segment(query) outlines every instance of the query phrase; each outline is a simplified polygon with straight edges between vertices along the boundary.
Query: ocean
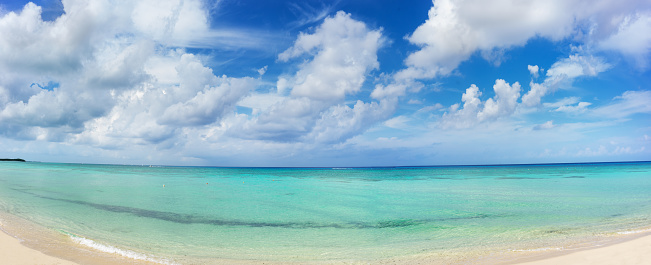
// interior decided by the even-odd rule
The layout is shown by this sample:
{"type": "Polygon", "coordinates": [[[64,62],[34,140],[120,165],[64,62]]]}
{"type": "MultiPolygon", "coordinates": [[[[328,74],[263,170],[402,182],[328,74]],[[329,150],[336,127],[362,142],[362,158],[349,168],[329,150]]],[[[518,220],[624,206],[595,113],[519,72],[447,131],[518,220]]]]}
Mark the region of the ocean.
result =
{"type": "Polygon", "coordinates": [[[463,261],[523,252],[534,252],[583,246],[620,235],[648,231],[651,226],[651,162],[528,165],[361,168],[245,168],[140,166],[2,162],[0,166],[0,216],[14,216],[69,240],[71,245],[162,264],[208,264],[229,261],[292,263],[345,262],[377,262],[391,260],[463,261]]]}

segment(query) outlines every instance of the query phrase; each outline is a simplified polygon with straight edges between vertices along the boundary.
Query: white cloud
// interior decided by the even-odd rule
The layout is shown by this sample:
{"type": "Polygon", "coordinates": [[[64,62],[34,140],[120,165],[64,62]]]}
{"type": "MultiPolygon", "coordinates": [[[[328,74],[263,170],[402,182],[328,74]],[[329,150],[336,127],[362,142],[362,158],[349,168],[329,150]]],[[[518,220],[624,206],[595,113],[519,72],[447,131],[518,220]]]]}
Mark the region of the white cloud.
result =
{"type": "Polygon", "coordinates": [[[29,2],[19,14],[11,12],[0,18],[0,35],[6,36],[0,39],[0,63],[3,67],[30,72],[36,71],[55,75],[60,74],[80,68],[84,58],[91,56],[92,48],[96,40],[104,34],[114,33],[106,26],[106,32],[97,31],[92,27],[101,27],[105,26],[107,15],[92,15],[99,11],[92,8],[102,4],[98,3],[94,6],[79,4],[73,8],[69,8],[66,13],[53,22],[46,22],[41,20],[41,7],[29,2]]]}
{"type": "Polygon", "coordinates": [[[484,104],[484,109],[477,114],[477,116],[480,121],[484,120],[493,119],[502,116],[507,116],[513,113],[516,107],[518,98],[520,97],[520,86],[518,82],[515,83],[511,86],[502,79],[498,79],[493,87],[495,94],[495,98],[489,98],[484,104]]]}
{"type": "Polygon", "coordinates": [[[411,120],[407,117],[403,115],[399,116],[397,116],[385,121],[384,124],[386,126],[390,128],[399,129],[403,129],[407,127],[406,123],[410,121],[411,120]]]}
{"type": "Polygon", "coordinates": [[[186,36],[189,40],[181,39],[172,39],[168,41],[168,45],[182,47],[221,50],[227,50],[225,51],[246,49],[272,53],[281,48],[285,48],[280,45],[284,42],[278,35],[282,33],[265,31],[255,28],[219,28],[217,29],[211,29],[203,34],[199,34],[186,36]]]}
{"type": "Polygon", "coordinates": [[[522,96],[522,105],[525,107],[534,107],[539,105],[542,97],[553,91],[567,84],[571,84],[573,80],[580,77],[588,76],[592,77],[611,68],[610,64],[604,62],[602,58],[593,56],[575,54],[554,63],[546,73],[546,78],[543,83],[534,83],[533,80],[530,84],[530,90],[522,96]]]}
{"type": "Polygon", "coordinates": [[[651,13],[639,13],[631,15],[625,16],[622,22],[619,24],[617,32],[597,44],[600,49],[614,50],[618,51],[632,59],[636,62],[637,66],[643,69],[647,68],[649,64],[649,55],[651,51],[651,34],[644,34],[647,32],[651,32],[651,13]]]}
{"type": "Polygon", "coordinates": [[[139,30],[155,41],[163,43],[191,40],[193,36],[205,34],[208,30],[208,20],[207,13],[202,7],[202,2],[195,0],[171,0],[167,1],[147,0],[143,0],[135,3],[131,16],[136,30],[139,30]]]}
{"type": "Polygon", "coordinates": [[[329,15],[333,11],[332,6],[323,5],[319,7],[315,7],[308,4],[310,2],[301,2],[301,4],[289,3],[289,10],[296,15],[299,19],[289,24],[293,27],[296,28],[321,21],[329,15]]]}
{"type": "Polygon", "coordinates": [[[12,37],[0,39],[0,127],[5,136],[94,145],[110,148],[122,148],[131,144],[161,143],[192,127],[213,124],[232,112],[237,102],[258,84],[253,78],[239,78],[217,77],[198,57],[186,54],[182,48],[170,49],[167,45],[184,46],[211,36],[206,11],[199,0],[171,1],[64,1],[65,13],[53,21],[42,21],[41,8],[29,2],[20,12],[9,12],[0,17],[0,35],[12,37]],[[32,83],[40,84],[57,83],[56,89],[42,89],[32,83]]]}
{"type": "Polygon", "coordinates": [[[582,156],[599,156],[606,155],[608,152],[607,148],[604,146],[602,145],[597,148],[598,149],[593,149],[589,147],[584,148],[586,149],[580,150],[578,151],[576,155],[577,156],[581,157],[582,156]]]}
{"type": "Polygon", "coordinates": [[[644,146],[640,147],[633,148],[629,146],[615,146],[614,148],[610,148],[603,145],[601,145],[597,148],[587,147],[577,152],[575,156],[582,157],[586,157],[609,156],[617,156],[635,154],[639,153],[644,152],[646,148],[644,146]]]}
{"type": "Polygon", "coordinates": [[[571,79],[583,76],[594,76],[611,68],[609,64],[604,62],[602,58],[592,56],[570,55],[569,57],[558,61],[553,64],[547,72],[547,78],[559,78],[563,77],[571,79]]]}
{"type": "Polygon", "coordinates": [[[262,76],[263,75],[265,74],[268,68],[268,67],[266,64],[265,66],[257,70],[258,74],[262,76]]]}
{"type": "Polygon", "coordinates": [[[129,43],[131,41],[120,39],[106,43],[96,50],[95,61],[87,62],[83,70],[84,75],[83,82],[89,87],[105,89],[129,89],[145,81],[150,78],[144,68],[145,63],[151,58],[154,53],[153,43],[145,40],[129,43]]]}
{"type": "Polygon", "coordinates": [[[538,65],[528,65],[528,69],[531,75],[535,78],[537,78],[539,73],[539,69],[538,65]]]}
{"type": "Polygon", "coordinates": [[[481,101],[479,97],[481,93],[476,85],[472,84],[471,87],[467,88],[465,93],[462,94],[462,102],[464,102],[462,109],[458,109],[458,105],[454,105],[450,108],[451,114],[444,114],[442,118],[443,122],[443,127],[452,127],[465,128],[469,127],[473,125],[477,122],[477,114],[480,110],[481,101]]]}
{"type": "Polygon", "coordinates": [[[651,91],[645,90],[641,91],[626,91],[620,96],[613,98],[614,103],[597,108],[593,112],[594,114],[601,117],[622,118],[630,117],[631,115],[643,113],[651,113],[651,96],[651,91]]]}
{"type": "Polygon", "coordinates": [[[272,106],[277,104],[281,104],[281,102],[286,98],[277,94],[269,93],[252,93],[247,96],[241,99],[236,105],[249,108],[253,111],[252,115],[256,116],[262,110],[268,110],[272,106]]]}
{"type": "Polygon", "coordinates": [[[644,34],[634,34],[638,32],[646,32],[650,25],[647,14],[634,16],[637,10],[648,9],[651,5],[642,1],[602,1],[598,2],[582,0],[519,1],[513,0],[485,1],[477,0],[437,0],[429,11],[427,21],[418,27],[407,39],[412,43],[419,46],[420,50],[410,54],[405,60],[406,68],[396,74],[397,80],[431,78],[442,75],[448,75],[460,64],[476,52],[480,52],[484,57],[494,62],[500,62],[500,52],[511,47],[524,45],[529,39],[540,37],[556,41],[566,38],[573,34],[584,37],[578,41],[586,43],[598,42],[607,38],[611,38],[601,43],[602,47],[621,51],[625,53],[648,54],[650,39],[644,34]],[[632,17],[627,20],[621,17],[632,17]]]}
{"type": "Polygon", "coordinates": [[[293,85],[291,95],[297,97],[307,97],[311,99],[323,101],[337,101],[343,99],[348,94],[353,94],[359,91],[368,72],[379,67],[377,59],[377,51],[384,41],[381,36],[380,31],[370,31],[364,23],[352,19],[349,14],[340,11],[333,17],[328,18],[311,34],[301,33],[293,46],[282,53],[278,57],[281,62],[306,54],[315,56],[310,61],[303,64],[300,69],[290,81],[293,85]]]}
{"type": "Polygon", "coordinates": [[[592,105],[592,103],[586,102],[580,102],[575,106],[563,106],[559,107],[553,111],[561,112],[576,113],[580,113],[585,112],[588,106],[592,105]]]}
{"type": "Polygon", "coordinates": [[[218,121],[225,115],[226,111],[233,111],[235,103],[255,87],[255,81],[251,78],[236,79],[234,78],[229,78],[224,80],[217,86],[208,88],[198,92],[194,97],[184,102],[178,102],[168,107],[159,119],[160,124],[169,124],[179,126],[187,126],[206,125],[218,121]]]}
{"type": "Polygon", "coordinates": [[[260,112],[258,116],[232,125],[228,133],[234,137],[239,137],[245,139],[256,140],[254,139],[275,141],[282,142],[297,142],[303,136],[309,133],[315,125],[320,113],[329,107],[311,100],[302,96],[301,98],[285,98],[281,101],[260,112]]]}
{"type": "Polygon", "coordinates": [[[339,105],[328,109],[315,124],[314,128],[306,139],[312,139],[319,143],[337,143],[342,142],[364,131],[373,125],[388,118],[395,110],[396,103],[383,100],[379,103],[375,102],[365,103],[359,100],[352,108],[344,105],[339,105]]]}
{"type": "MultiPolygon", "coordinates": [[[[459,104],[455,104],[450,107],[449,113],[445,113],[441,118],[440,125],[444,128],[468,128],[482,122],[493,121],[503,117],[511,116],[519,109],[524,112],[540,105],[542,97],[559,88],[571,83],[577,78],[587,76],[594,76],[609,69],[610,65],[604,62],[601,58],[592,56],[572,55],[554,63],[546,73],[546,79],[541,83],[530,82],[530,90],[520,97],[521,87],[517,81],[512,86],[501,79],[497,79],[493,88],[495,96],[483,102],[479,98],[482,94],[476,86],[472,85],[462,96],[463,107],[461,109],[459,104]]],[[[570,97],[555,103],[544,103],[543,106],[557,112],[580,113],[585,112],[592,103],[586,102],[579,102],[578,98],[570,97]]],[[[538,73],[538,67],[529,65],[528,68],[531,73],[538,73]]]]}
{"type": "MultiPolygon", "coordinates": [[[[614,50],[632,57],[648,58],[648,36],[634,36],[633,31],[648,29],[649,19],[645,13],[631,13],[637,5],[610,2],[566,1],[523,2],[519,1],[435,1],[428,20],[406,38],[420,48],[405,59],[406,69],[395,74],[380,74],[372,83],[367,79],[379,69],[378,52],[387,43],[380,29],[372,29],[343,11],[327,18],[329,6],[313,12],[302,23],[321,23],[300,34],[294,43],[277,57],[278,62],[292,64],[297,70],[279,76],[274,89],[261,78],[270,79],[267,66],[256,65],[245,68],[254,76],[237,78],[222,76],[211,69],[210,55],[192,55],[184,48],[237,49],[258,49],[273,53],[279,49],[274,43],[280,35],[256,30],[210,27],[207,11],[200,0],[138,1],[98,0],[94,1],[64,1],[65,13],[54,21],[42,21],[39,6],[28,4],[21,11],[0,14],[0,36],[10,36],[0,38],[0,134],[15,148],[26,150],[56,146],[60,154],[110,158],[109,162],[158,160],[178,164],[166,156],[196,163],[210,156],[251,166],[263,157],[268,165],[285,161],[322,161],[310,156],[316,148],[337,158],[343,147],[361,147],[362,138],[386,139],[385,148],[423,148],[419,152],[430,154],[446,148],[460,150],[489,143],[489,149],[510,144],[514,135],[520,145],[532,142],[529,134],[535,134],[539,146],[559,141],[582,139],[581,131],[567,124],[556,125],[551,120],[542,124],[519,124],[519,109],[542,106],[548,110],[584,113],[607,118],[629,118],[633,115],[650,113],[648,91],[629,91],[605,106],[595,106],[574,97],[551,103],[541,103],[547,94],[570,85],[577,78],[595,76],[611,67],[600,57],[589,54],[591,50],[614,50]],[[474,84],[461,96],[461,102],[446,108],[439,103],[429,106],[406,106],[406,110],[422,108],[414,113],[390,119],[400,103],[421,104],[439,100],[409,98],[401,100],[405,95],[424,89],[441,91],[414,80],[451,74],[462,61],[479,54],[496,65],[507,58],[509,47],[523,45],[532,38],[563,39],[576,33],[575,42],[586,44],[585,50],[557,62],[544,72],[536,65],[527,67],[532,75],[546,75],[542,83],[531,82],[530,89],[523,97],[520,84],[497,79],[492,90],[484,93],[474,84]],[[403,128],[420,131],[412,138],[378,137],[377,131],[403,128]],[[454,131],[440,130],[433,125],[459,129],[454,131]],[[429,124],[432,118],[439,118],[438,124],[429,124]],[[443,141],[443,149],[431,147],[443,141]],[[466,143],[459,143],[459,139],[471,139],[466,143]],[[37,141],[24,143],[13,139],[37,141]]],[[[609,146],[608,153],[633,153],[640,149],[628,143],[609,146]]],[[[374,146],[357,152],[381,152],[374,146]]]]}
{"type": "Polygon", "coordinates": [[[532,128],[535,130],[544,130],[551,129],[557,126],[552,123],[554,122],[550,120],[542,124],[537,125],[532,128]]]}
{"type": "Polygon", "coordinates": [[[576,97],[567,97],[552,103],[544,103],[543,106],[547,108],[555,109],[561,107],[578,103],[580,100],[580,98],[576,97]]]}
{"type": "Polygon", "coordinates": [[[289,95],[281,100],[274,100],[273,104],[265,106],[252,102],[256,98],[248,98],[245,104],[261,106],[259,114],[247,120],[241,121],[229,128],[228,135],[253,140],[257,139],[284,142],[302,142],[333,143],[343,141],[366,130],[372,125],[389,117],[397,104],[396,100],[383,100],[367,103],[358,100],[352,107],[343,104],[346,96],[358,93],[370,71],[379,67],[377,52],[384,42],[380,30],[369,30],[364,23],[352,19],[349,13],[339,12],[333,17],[329,17],[310,34],[302,32],[293,45],[278,56],[279,61],[285,62],[298,57],[307,57],[293,76],[283,76],[278,79],[277,86],[278,96],[289,95]]]}
{"type": "Polygon", "coordinates": [[[550,84],[542,84],[538,83],[530,82],[530,90],[521,97],[522,105],[526,107],[534,107],[539,105],[541,101],[541,98],[547,94],[549,90],[555,90],[558,83],[558,81],[553,79],[547,79],[551,80],[550,84]]]}
{"type": "Polygon", "coordinates": [[[39,93],[31,97],[28,102],[14,102],[7,104],[0,114],[0,123],[2,123],[3,133],[11,133],[15,130],[21,131],[23,126],[28,127],[32,126],[46,128],[67,127],[73,129],[78,129],[83,126],[84,122],[95,117],[102,115],[110,109],[112,100],[108,94],[90,93],[76,94],[73,98],[70,94],[44,90],[39,93]]]}
{"type": "Polygon", "coordinates": [[[440,111],[444,109],[445,108],[442,104],[438,103],[436,103],[436,104],[424,107],[418,110],[417,113],[429,112],[434,111],[440,111]]]}
{"type": "Polygon", "coordinates": [[[495,96],[483,102],[479,98],[482,94],[476,85],[471,85],[462,96],[463,108],[459,109],[455,103],[450,109],[450,113],[444,114],[441,118],[441,126],[444,128],[466,128],[471,127],[478,123],[486,121],[492,121],[504,117],[508,117],[514,113],[517,105],[517,101],[520,96],[520,86],[517,82],[511,85],[501,79],[497,79],[493,88],[495,92],[495,96]]]}
{"type": "Polygon", "coordinates": [[[579,102],[579,97],[568,97],[560,100],[554,103],[543,103],[543,106],[546,108],[552,109],[552,111],[560,112],[575,113],[582,113],[586,111],[588,106],[592,105],[592,103],[586,102],[579,102]]]}
{"type": "Polygon", "coordinates": [[[537,36],[546,37],[557,40],[566,36],[572,31],[574,20],[574,15],[566,10],[573,10],[575,6],[567,1],[517,1],[467,1],[442,0],[433,1],[434,5],[428,12],[429,17],[427,21],[416,29],[407,39],[412,43],[421,46],[420,50],[409,55],[405,62],[408,67],[397,75],[401,78],[429,78],[439,75],[447,75],[476,51],[490,52],[496,49],[507,48],[516,45],[523,45],[530,38],[537,36]]]}
{"type": "Polygon", "coordinates": [[[407,90],[411,86],[406,83],[402,82],[403,83],[391,83],[387,85],[378,84],[372,92],[371,97],[375,99],[392,98],[396,98],[402,96],[404,96],[407,90]]]}

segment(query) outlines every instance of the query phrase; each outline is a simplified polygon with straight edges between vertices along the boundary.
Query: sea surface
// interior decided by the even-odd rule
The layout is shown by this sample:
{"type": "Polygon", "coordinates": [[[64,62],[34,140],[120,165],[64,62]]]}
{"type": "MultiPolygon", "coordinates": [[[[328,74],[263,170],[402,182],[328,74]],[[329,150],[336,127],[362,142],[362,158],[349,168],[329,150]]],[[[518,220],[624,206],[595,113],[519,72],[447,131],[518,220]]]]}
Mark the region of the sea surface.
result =
{"type": "Polygon", "coordinates": [[[173,264],[207,264],[227,260],[287,262],[368,262],[415,257],[446,260],[499,253],[560,249],[614,235],[647,231],[651,225],[651,162],[579,164],[366,168],[248,168],[170,167],[3,162],[0,166],[0,213],[16,216],[69,238],[76,244],[137,259],[173,264]]]}

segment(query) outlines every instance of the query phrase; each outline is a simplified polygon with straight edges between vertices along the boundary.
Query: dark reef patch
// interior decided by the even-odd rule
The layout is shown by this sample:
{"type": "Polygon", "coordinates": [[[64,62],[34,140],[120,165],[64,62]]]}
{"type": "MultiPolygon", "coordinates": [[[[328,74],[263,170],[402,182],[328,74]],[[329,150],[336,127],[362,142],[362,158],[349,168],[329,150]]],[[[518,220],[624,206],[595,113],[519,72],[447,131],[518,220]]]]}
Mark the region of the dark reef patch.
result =
{"type": "Polygon", "coordinates": [[[569,177],[564,177],[562,178],[571,179],[577,179],[586,178],[583,176],[567,176],[569,177]]]}
{"type": "Polygon", "coordinates": [[[479,219],[492,217],[491,215],[485,214],[478,214],[459,217],[455,217],[417,220],[411,219],[398,219],[375,222],[359,222],[337,223],[301,222],[262,222],[239,220],[212,219],[197,215],[187,214],[182,214],[170,212],[143,209],[132,207],[103,204],[45,196],[23,190],[13,189],[39,198],[64,202],[91,207],[100,210],[118,213],[130,214],[139,217],[150,218],[183,224],[203,224],[219,226],[236,226],[259,227],[270,227],[300,229],[326,228],[347,229],[371,229],[396,228],[414,226],[433,222],[438,223],[446,221],[450,221],[468,219],[479,219]]]}
{"type": "Polygon", "coordinates": [[[544,179],[542,178],[538,178],[522,177],[500,177],[495,179],[504,180],[529,180],[540,179],[544,179]]]}

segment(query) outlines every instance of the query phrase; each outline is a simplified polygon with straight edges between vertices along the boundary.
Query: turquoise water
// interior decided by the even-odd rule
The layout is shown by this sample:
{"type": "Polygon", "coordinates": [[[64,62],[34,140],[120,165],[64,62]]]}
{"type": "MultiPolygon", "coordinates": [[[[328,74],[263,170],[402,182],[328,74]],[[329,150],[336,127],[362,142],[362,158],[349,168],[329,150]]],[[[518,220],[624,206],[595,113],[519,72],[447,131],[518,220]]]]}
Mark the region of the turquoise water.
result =
{"type": "Polygon", "coordinates": [[[593,237],[648,228],[651,224],[651,163],[564,164],[548,165],[332,169],[161,167],[0,162],[0,211],[24,218],[47,228],[72,236],[77,242],[103,250],[113,248],[171,263],[199,264],[228,259],[270,261],[369,261],[429,253],[440,255],[478,250],[501,251],[559,247],[593,237]]]}

